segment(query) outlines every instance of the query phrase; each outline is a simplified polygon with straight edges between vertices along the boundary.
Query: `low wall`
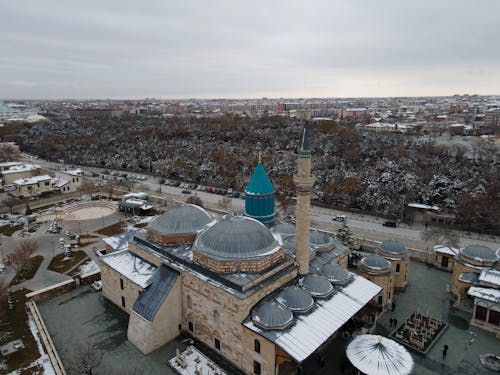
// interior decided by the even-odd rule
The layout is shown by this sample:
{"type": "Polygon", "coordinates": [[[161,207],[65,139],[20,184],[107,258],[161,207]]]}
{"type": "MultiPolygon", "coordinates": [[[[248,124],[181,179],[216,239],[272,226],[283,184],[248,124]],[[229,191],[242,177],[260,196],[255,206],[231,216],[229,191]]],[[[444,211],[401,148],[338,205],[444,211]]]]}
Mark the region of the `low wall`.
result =
{"type": "Polygon", "coordinates": [[[69,292],[77,288],[78,284],[76,278],[79,278],[79,285],[88,285],[101,278],[100,271],[101,270],[97,270],[91,273],[83,275],[78,275],[74,278],[30,293],[26,294],[26,297],[36,302],[42,302],[58,296],[65,293],[69,292]]]}

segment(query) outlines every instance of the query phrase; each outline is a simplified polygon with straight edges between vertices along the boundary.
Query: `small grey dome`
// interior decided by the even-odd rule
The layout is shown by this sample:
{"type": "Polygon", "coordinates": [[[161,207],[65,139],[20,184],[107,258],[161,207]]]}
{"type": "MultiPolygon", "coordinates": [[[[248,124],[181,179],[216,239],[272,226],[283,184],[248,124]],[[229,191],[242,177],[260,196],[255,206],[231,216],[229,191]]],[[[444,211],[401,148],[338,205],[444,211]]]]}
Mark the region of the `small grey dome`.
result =
{"type": "Polygon", "coordinates": [[[405,245],[398,241],[392,240],[387,240],[385,241],[384,241],[378,246],[380,250],[387,253],[398,254],[403,254],[407,252],[405,245]]]}
{"type": "Polygon", "coordinates": [[[211,258],[219,260],[247,260],[258,259],[276,252],[281,248],[280,244],[269,229],[263,224],[255,219],[239,215],[227,215],[215,224],[200,233],[195,242],[193,250],[198,251],[211,258]]]}
{"type": "Polygon", "coordinates": [[[332,264],[328,263],[323,266],[321,270],[321,274],[329,281],[334,284],[339,285],[343,285],[350,281],[353,277],[343,267],[338,264],[332,264]]]}
{"type": "Polygon", "coordinates": [[[293,312],[301,313],[305,313],[309,311],[314,305],[314,301],[310,294],[306,291],[296,286],[290,286],[285,288],[280,292],[276,298],[277,301],[286,307],[293,312]]]}
{"type": "Polygon", "coordinates": [[[486,246],[481,245],[477,245],[469,245],[459,251],[463,256],[483,262],[494,262],[498,260],[497,256],[493,250],[486,246]]]}
{"type": "Polygon", "coordinates": [[[149,229],[164,235],[193,234],[198,232],[206,225],[214,220],[213,216],[201,207],[191,204],[184,204],[182,205],[174,206],[170,208],[164,213],[150,223],[147,229],[149,229]]]}
{"type": "Polygon", "coordinates": [[[310,245],[315,248],[320,248],[331,247],[333,244],[333,238],[329,236],[325,233],[317,230],[310,230],[310,245]]]}
{"type": "Polygon", "coordinates": [[[479,275],[475,273],[471,272],[463,272],[465,273],[461,273],[458,278],[460,280],[459,281],[475,285],[478,285],[479,283],[479,275]]]}
{"type": "Polygon", "coordinates": [[[296,230],[295,225],[288,223],[283,223],[281,222],[273,226],[273,232],[280,234],[283,237],[291,236],[295,236],[296,234],[296,230]]]}
{"type": "Polygon", "coordinates": [[[289,327],[293,322],[293,315],[291,311],[287,308],[274,301],[267,301],[262,303],[259,307],[252,312],[252,322],[261,328],[271,330],[282,330],[289,327]]]}
{"type": "Polygon", "coordinates": [[[334,289],[331,283],[323,277],[319,275],[315,274],[309,274],[299,281],[302,288],[311,294],[312,296],[322,298],[328,297],[334,290],[334,289]]]}
{"type": "Polygon", "coordinates": [[[390,270],[391,268],[391,263],[383,257],[378,255],[373,255],[365,257],[361,260],[361,264],[366,267],[375,270],[390,270]]]}

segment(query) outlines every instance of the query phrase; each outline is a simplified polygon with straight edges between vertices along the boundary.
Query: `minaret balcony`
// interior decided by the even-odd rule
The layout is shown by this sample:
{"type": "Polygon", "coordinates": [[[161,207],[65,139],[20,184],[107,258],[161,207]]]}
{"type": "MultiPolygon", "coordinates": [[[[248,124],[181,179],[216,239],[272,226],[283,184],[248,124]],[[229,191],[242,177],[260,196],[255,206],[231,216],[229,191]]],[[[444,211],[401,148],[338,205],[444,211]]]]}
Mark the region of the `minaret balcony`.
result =
{"type": "Polygon", "coordinates": [[[315,177],[313,176],[301,177],[303,176],[294,175],[293,178],[294,183],[297,188],[297,189],[301,190],[305,189],[309,189],[313,186],[315,181],[315,177]]]}

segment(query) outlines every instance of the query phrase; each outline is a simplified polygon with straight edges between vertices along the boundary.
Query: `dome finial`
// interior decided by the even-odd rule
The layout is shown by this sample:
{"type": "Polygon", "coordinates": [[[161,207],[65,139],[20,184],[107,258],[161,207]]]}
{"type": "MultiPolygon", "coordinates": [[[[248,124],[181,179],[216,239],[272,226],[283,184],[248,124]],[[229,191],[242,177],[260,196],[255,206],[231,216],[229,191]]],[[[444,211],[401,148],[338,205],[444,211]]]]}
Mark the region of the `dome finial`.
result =
{"type": "Polygon", "coordinates": [[[262,153],[260,150],[258,153],[258,163],[261,164],[262,162],[262,153]]]}

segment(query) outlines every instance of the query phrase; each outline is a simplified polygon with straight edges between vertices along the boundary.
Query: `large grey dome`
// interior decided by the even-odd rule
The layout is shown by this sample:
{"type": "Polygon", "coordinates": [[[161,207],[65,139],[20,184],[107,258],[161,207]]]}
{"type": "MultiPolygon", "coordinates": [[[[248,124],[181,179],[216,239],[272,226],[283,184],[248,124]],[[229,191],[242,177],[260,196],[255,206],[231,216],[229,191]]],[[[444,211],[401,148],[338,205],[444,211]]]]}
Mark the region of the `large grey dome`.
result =
{"type": "Polygon", "coordinates": [[[255,219],[244,216],[236,215],[227,215],[215,224],[200,233],[194,245],[194,250],[204,254],[209,257],[219,260],[247,260],[258,259],[271,254],[279,250],[281,245],[268,228],[263,224],[255,219]]]}
{"type": "Polygon", "coordinates": [[[398,241],[392,240],[388,240],[384,241],[378,246],[380,250],[387,253],[398,254],[402,254],[406,253],[406,249],[405,245],[398,241]]]}
{"type": "Polygon", "coordinates": [[[334,290],[334,289],[331,283],[323,277],[319,275],[315,274],[309,274],[299,281],[302,288],[308,292],[313,296],[323,298],[329,296],[334,290]]]}
{"type": "Polygon", "coordinates": [[[285,306],[293,312],[304,313],[309,311],[314,305],[314,301],[310,294],[306,291],[296,286],[290,286],[285,288],[280,292],[276,298],[277,301],[285,306]]]}
{"type": "Polygon", "coordinates": [[[375,270],[390,270],[391,268],[391,263],[383,257],[378,255],[373,255],[365,257],[361,260],[361,264],[366,267],[375,270]]]}
{"type": "Polygon", "coordinates": [[[264,329],[284,329],[290,326],[293,322],[293,315],[291,311],[285,307],[274,301],[270,302],[268,301],[261,304],[258,308],[253,311],[252,316],[252,321],[258,326],[264,329]]]}
{"type": "Polygon", "coordinates": [[[329,281],[337,285],[343,285],[350,281],[353,277],[343,267],[338,264],[332,264],[328,263],[323,266],[321,270],[321,274],[329,281]]]}
{"type": "Polygon", "coordinates": [[[201,207],[191,204],[184,204],[182,205],[174,206],[170,208],[164,213],[150,223],[148,228],[154,231],[164,235],[194,234],[201,230],[206,225],[214,220],[213,216],[201,207]]]}
{"type": "Polygon", "coordinates": [[[469,245],[461,250],[460,253],[466,257],[480,261],[485,262],[494,262],[498,260],[497,256],[493,250],[486,246],[478,245],[469,245]]]}

